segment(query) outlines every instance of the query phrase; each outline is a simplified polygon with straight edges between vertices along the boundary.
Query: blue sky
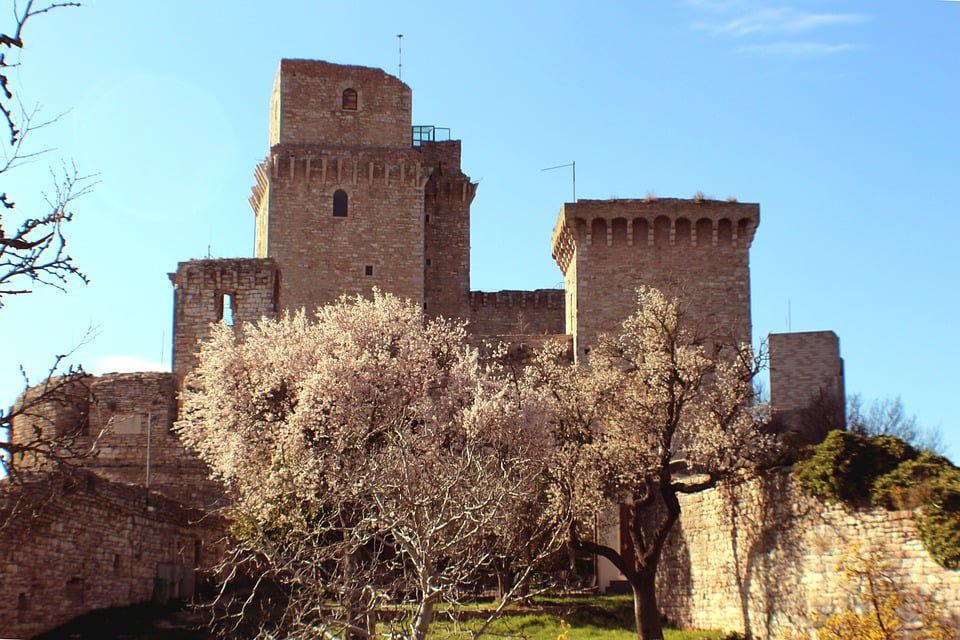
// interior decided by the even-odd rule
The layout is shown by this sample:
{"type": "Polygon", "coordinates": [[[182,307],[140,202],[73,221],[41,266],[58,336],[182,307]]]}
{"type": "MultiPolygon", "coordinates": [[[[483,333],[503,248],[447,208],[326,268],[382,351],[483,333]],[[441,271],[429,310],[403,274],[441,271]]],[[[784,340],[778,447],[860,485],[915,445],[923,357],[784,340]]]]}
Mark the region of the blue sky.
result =
{"type": "MultiPolygon", "coordinates": [[[[561,203],[572,198],[569,172],[540,170],[576,160],[578,198],[691,197],[696,193],[761,203],[761,223],[751,252],[754,335],[757,341],[770,332],[833,329],[840,337],[848,390],[872,398],[901,396],[908,412],[944,432],[954,460],[960,456],[956,384],[960,209],[957,157],[960,149],[960,2],[945,0],[860,1],[644,0],[629,2],[307,2],[90,0],[85,7],[43,15],[29,24],[15,80],[22,100],[62,119],[34,136],[34,148],[54,148],[47,156],[4,178],[0,190],[11,192],[25,212],[48,182],[48,166],[66,158],[100,182],[77,206],[69,247],[92,284],[9,299],[0,313],[0,403],[9,404],[20,390],[19,364],[38,377],[55,353],[71,350],[92,327],[92,335],[74,356],[95,372],[170,366],[172,290],[167,275],[183,259],[253,255],[253,216],[247,204],[255,165],[267,152],[268,99],[279,59],[295,56],[398,70],[397,34],[403,33],[403,78],[414,90],[414,123],[449,127],[463,143],[463,168],[481,184],[472,209],[472,288],[487,290],[556,287],[563,278],[550,257],[550,234],[561,203]]],[[[0,28],[8,28],[10,11],[0,12],[0,28]]]]}

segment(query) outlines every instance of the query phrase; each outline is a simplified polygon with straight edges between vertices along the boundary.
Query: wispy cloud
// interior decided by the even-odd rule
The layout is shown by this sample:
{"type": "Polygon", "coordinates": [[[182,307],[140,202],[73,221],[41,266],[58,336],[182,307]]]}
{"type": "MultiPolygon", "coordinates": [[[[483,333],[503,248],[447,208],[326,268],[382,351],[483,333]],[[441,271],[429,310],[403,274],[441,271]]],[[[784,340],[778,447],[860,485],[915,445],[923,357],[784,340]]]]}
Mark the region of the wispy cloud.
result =
{"type": "Polygon", "coordinates": [[[864,14],[850,13],[811,13],[801,11],[788,7],[773,9],[762,9],[738,16],[721,23],[699,23],[696,27],[716,33],[743,36],[759,34],[790,33],[805,32],[825,27],[863,22],[868,18],[864,14]]]}
{"type": "Polygon", "coordinates": [[[786,6],[773,8],[760,6],[759,2],[748,0],[686,0],[686,4],[696,10],[709,15],[693,25],[695,29],[708,32],[718,36],[735,38],[750,42],[740,47],[741,51],[765,55],[798,56],[808,57],[834,55],[862,48],[859,44],[852,42],[846,37],[840,42],[830,42],[818,39],[818,34],[827,29],[843,32],[841,27],[866,22],[870,17],[864,13],[813,12],[786,6]]]}
{"type": "Polygon", "coordinates": [[[741,47],[741,51],[766,55],[805,57],[827,56],[851,51],[863,48],[862,45],[851,43],[837,43],[781,41],[769,43],[749,45],[741,47]]]}

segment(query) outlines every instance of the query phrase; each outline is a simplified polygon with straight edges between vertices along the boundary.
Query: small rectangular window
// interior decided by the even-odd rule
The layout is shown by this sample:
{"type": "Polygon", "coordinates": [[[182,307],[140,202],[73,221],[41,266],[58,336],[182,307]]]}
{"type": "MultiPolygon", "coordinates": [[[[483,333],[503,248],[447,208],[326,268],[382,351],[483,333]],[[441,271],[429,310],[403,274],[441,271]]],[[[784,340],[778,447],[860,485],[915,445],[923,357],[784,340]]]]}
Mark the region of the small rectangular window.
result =
{"type": "Polygon", "coordinates": [[[373,266],[369,265],[366,265],[364,269],[365,271],[365,275],[368,276],[372,276],[373,274],[373,266]]]}
{"type": "Polygon", "coordinates": [[[224,293],[222,296],[221,305],[221,318],[226,325],[230,326],[234,326],[234,299],[232,294],[228,293],[224,293]]]}
{"type": "Polygon", "coordinates": [[[432,259],[428,258],[426,260],[426,266],[431,266],[431,260],[432,259]]]}

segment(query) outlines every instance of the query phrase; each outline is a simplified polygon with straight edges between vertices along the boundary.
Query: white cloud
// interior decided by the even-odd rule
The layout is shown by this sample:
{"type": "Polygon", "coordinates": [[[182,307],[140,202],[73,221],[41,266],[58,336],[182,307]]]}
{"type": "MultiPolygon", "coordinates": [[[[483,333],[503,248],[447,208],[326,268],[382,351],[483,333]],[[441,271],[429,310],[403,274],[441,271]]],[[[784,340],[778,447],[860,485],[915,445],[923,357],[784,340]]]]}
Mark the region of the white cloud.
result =
{"type": "Polygon", "coordinates": [[[777,42],[744,46],[740,50],[749,52],[770,55],[805,57],[825,56],[843,53],[862,48],[859,44],[847,43],[799,42],[790,41],[777,42]]]}
{"type": "Polygon", "coordinates": [[[771,9],[761,9],[731,19],[721,23],[697,23],[696,27],[713,33],[737,36],[744,36],[777,33],[790,33],[805,32],[829,26],[858,23],[867,20],[867,15],[855,13],[808,13],[788,7],[771,9]]]}
{"type": "Polygon", "coordinates": [[[88,369],[89,372],[98,375],[109,373],[122,372],[159,371],[169,371],[169,367],[160,362],[132,356],[124,355],[112,355],[95,358],[88,369]]]}

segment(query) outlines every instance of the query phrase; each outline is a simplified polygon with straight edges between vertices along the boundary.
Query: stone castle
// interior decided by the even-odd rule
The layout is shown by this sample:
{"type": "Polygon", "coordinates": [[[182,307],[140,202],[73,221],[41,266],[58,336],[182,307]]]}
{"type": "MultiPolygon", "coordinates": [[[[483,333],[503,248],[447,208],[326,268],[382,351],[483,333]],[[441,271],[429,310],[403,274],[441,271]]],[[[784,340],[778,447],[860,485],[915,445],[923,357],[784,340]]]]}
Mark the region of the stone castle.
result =
{"type": "MultiPolygon", "coordinates": [[[[708,345],[751,340],[749,249],[759,224],[759,205],[730,201],[666,199],[580,200],[562,205],[552,237],[553,256],[564,276],[564,289],[486,292],[470,291],[470,208],[478,187],[461,169],[461,143],[439,127],[412,125],[412,89],[383,70],[306,60],[282,60],[271,97],[268,154],[257,167],[250,202],[255,215],[255,257],[183,261],[170,276],[174,291],[173,372],[111,374],[92,379],[74,394],[73,402],[45,405],[14,423],[12,438],[27,439],[37,428],[91,438],[102,431],[98,455],[84,463],[91,475],[84,486],[49,487],[50,508],[27,524],[11,519],[0,552],[0,636],[36,634],[90,610],[143,601],[155,596],[184,597],[192,594],[195,571],[216,555],[217,525],[195,516],[218,500],[219,492],[170,429],[177,416],[177,388],[195,364],[198,346],[215,322],[242,323],[331,302],[345,294],[367,293],[374,287],[420,303],[427,315],[461,318],[476,338],[496,338],[526,349],[547,340],[566,340],[576,361],[582,360],[601,333],[613,332],[635,308],[635,288],[645,284],[680,298],[708,345]]],[[[815,404],[841,409],[836,419],[842,424],[843,374],[837,338],[831,331],[770,335],[771,405],[784,429],[815,440],[818,433],[803,433],[802,414],[815,404]]],[[[743,629],[743,619],[697,617],[695,601],[675,619],[743,629]]],[[[616,578],[598,567],[601,586],[616,578]]],[[[10,504],[0,502],[0,516],[9,516],[10,504]]]]}

